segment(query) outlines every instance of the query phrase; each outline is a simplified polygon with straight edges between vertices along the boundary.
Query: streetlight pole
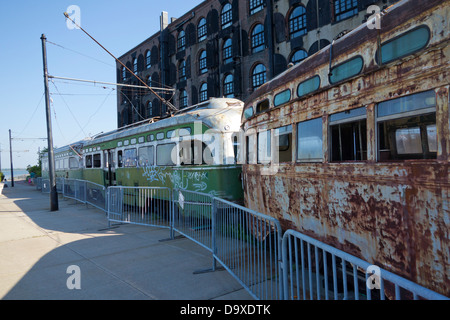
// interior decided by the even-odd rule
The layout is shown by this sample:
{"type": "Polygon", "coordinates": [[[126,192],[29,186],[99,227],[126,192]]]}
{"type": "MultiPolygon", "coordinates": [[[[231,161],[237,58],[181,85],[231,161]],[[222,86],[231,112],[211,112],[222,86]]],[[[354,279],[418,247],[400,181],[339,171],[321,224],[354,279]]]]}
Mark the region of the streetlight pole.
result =
{"type": "Polygon", "coordinates": [[[46,51],[46,38],[43,33],[41,37],[42,45],[43,62],[44,80],[45,91],[46,113],[47,122],[48,148],[49,169],[50,191],[50,201],[51,211],[58,211],[58,196],[56,186],[56,177],[54,163],[55,165],[54,153],[53,149],[52,128],[51,122],[50,101],[48,82],[47,56],[46,51]]]}
{"type": "Polygon", "coordinates": [[[11,129],[9,129],[9,134],[10,150],[10,159],[11,175],[11,187],[14,187],[14,181],[13,166],[12,149],[12,144],[11,133],[11,129]]]}

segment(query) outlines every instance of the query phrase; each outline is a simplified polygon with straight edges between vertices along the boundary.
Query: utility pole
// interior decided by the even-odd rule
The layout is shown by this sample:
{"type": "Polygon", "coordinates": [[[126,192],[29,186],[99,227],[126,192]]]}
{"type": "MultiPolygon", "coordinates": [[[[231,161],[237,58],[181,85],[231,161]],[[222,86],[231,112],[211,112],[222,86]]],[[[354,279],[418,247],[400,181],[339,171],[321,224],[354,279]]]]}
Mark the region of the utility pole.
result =
{"type": "Polygon", "coordinates": [[[48,82],[47,56],[46,51],[46,38],[43,33],[41,37],[42,45],[43,63],[44,79],[45,92],[46,112],[47,125],[48,147],[49,170],[50,188],[50,211],[58,211],[58,196],[56,186],[55,161],[54,156],[53,145],[52,132],[49,91],[48,82]]]}
{"type": "Polygon", "coordinates": [[[9,134],[10,150],[10,159],[11,175],[11,187],[14,187],[14,181],[13,166],[12,149],[11,129],[9,129],[9,134]]]}

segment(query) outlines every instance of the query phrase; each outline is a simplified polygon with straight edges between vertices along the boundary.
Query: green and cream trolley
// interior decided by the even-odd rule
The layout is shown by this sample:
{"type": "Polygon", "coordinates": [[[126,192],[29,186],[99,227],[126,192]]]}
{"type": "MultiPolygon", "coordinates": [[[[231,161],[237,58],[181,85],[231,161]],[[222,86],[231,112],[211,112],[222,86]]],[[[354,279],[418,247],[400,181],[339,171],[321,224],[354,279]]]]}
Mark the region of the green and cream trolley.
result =
{"type": "MultiPolygon", "coordinates": [[[[55,159],[64,165],[55,168],[57,177],[82,179],[102,186],[163,187],[205,193],[242,204],[243,198],[241,175],[241,166],[238,161],[240,140],[239,134],[243,103],[237,99],[223,98],[215,98],[200,104],[184,109],[169,117],[157,121],[147,120],[135,125],[123,128],[78,142],[75,146],[66,146],[55,150],[55,159]]],[[[49,175],[46,155],[43,160],[43,177],[49,175]]]]}

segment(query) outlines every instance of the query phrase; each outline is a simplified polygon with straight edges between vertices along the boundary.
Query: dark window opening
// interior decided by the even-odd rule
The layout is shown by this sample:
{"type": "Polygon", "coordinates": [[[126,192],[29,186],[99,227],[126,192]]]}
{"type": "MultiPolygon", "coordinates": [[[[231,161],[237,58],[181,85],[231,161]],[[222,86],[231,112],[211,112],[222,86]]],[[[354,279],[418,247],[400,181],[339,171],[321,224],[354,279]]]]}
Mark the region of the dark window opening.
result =
{"type": "Polygon", "coordinates": [[[331,161],[350,161],[367,160],[367,140],[366,119],[362,120],[338,124],[330,126],[331,132],[331,161]]]}

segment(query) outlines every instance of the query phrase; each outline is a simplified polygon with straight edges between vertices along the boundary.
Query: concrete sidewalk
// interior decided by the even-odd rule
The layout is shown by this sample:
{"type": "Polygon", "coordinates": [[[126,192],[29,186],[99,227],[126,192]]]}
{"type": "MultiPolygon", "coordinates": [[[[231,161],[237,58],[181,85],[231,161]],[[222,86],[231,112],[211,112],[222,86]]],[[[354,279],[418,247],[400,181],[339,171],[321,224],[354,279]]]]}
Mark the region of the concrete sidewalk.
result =
{"type": "Polygon", "coordinates": [[[20,300],[54,299],[59,300],[82,299],[119,299],[210,300],[208,299],[247,300],[252,299],[251,295],[225,270],[193,275],[194,271],[211,268],[212,264],[212,256],[207,250],[186,238],[179,238],[168,241],[159,241],[169,237],[169,230],[149,227],[130,225],[121,225],[117,228],[107,230],[107,220],[103,211],[69,200],[59,199],[59,211],[50,212],[49,194],[44,194],[21,181],[15,183],[15,187],[4,188],[0,198],[0,298],[7,300],[13,299],[20,300]],[[76,284],[78,278],[82,289],[69,289],[67,283],[76,284]],[[69,270],[71,266],[79,267],[79,273],[69,270]]]}

